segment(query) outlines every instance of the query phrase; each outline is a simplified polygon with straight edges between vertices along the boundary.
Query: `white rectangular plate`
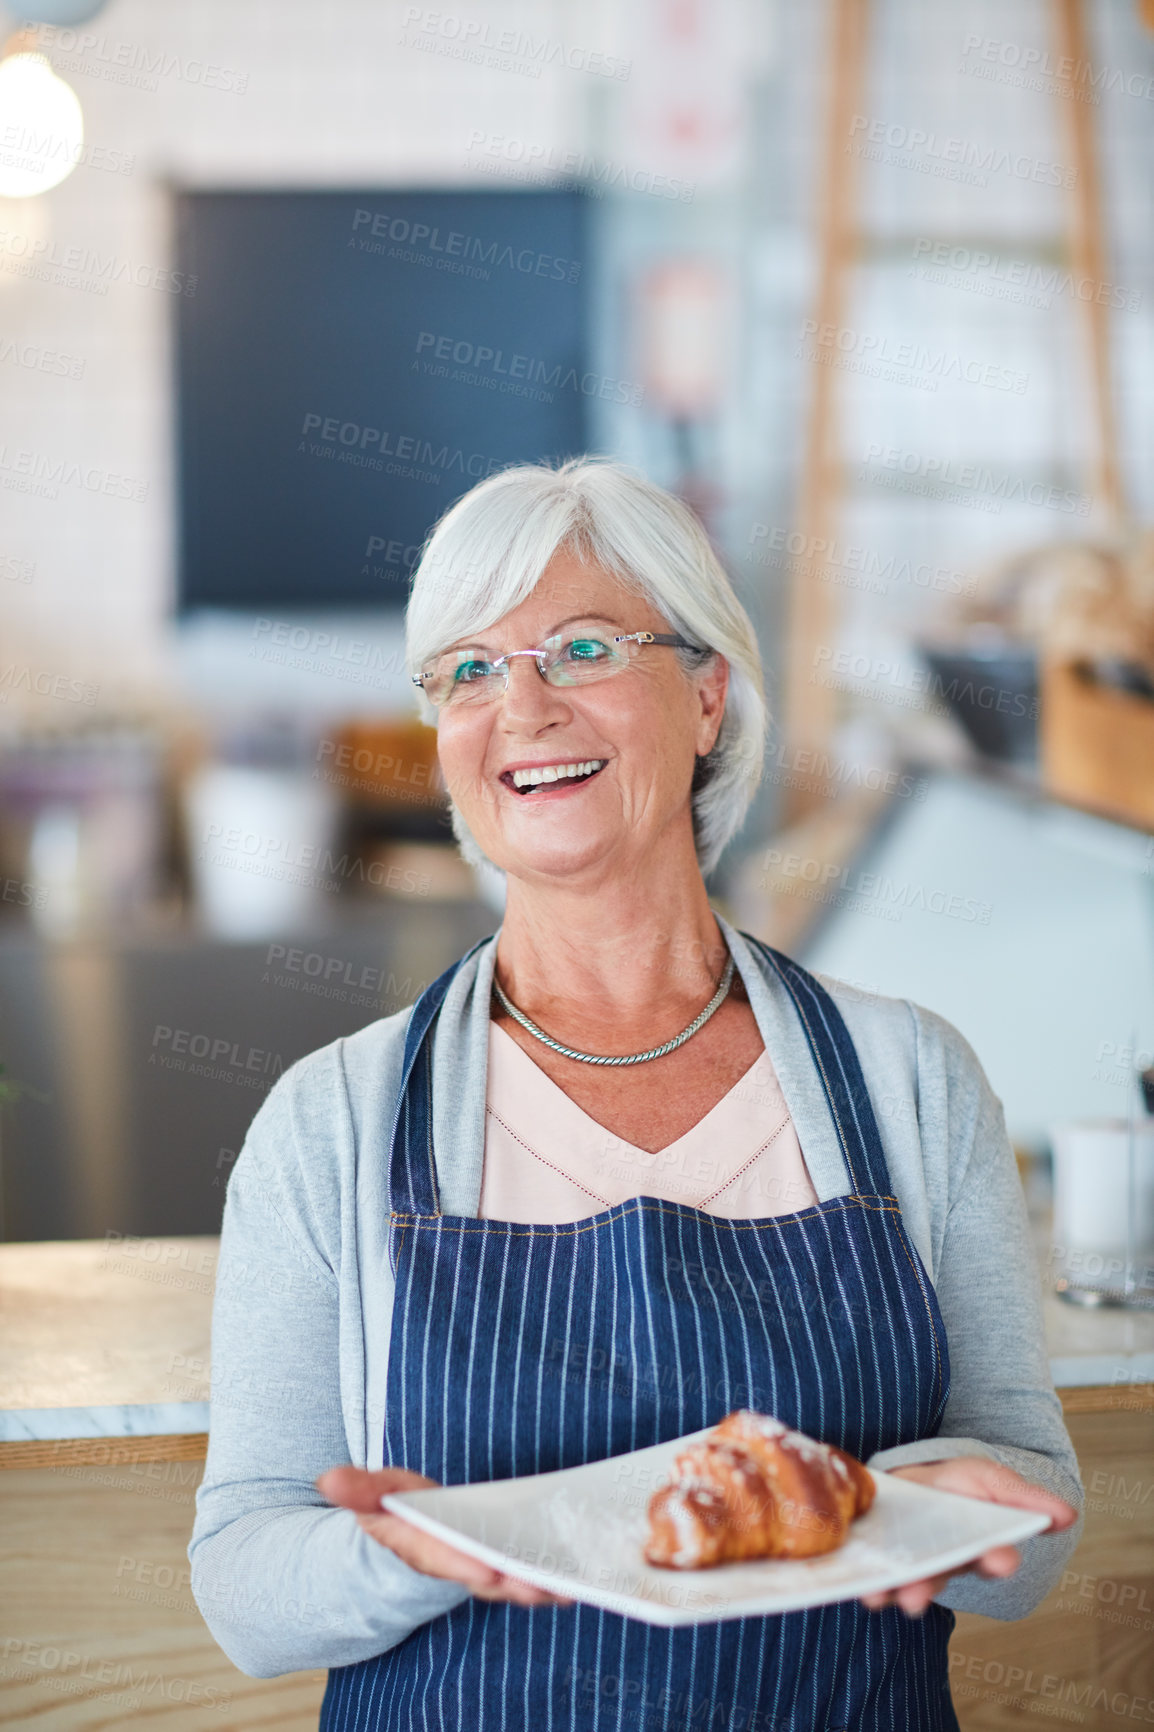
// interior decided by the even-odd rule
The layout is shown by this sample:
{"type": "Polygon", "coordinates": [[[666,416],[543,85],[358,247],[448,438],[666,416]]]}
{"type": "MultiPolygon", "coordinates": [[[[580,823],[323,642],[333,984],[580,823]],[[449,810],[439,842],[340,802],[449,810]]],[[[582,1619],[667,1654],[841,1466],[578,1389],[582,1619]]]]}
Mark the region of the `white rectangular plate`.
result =
{"type": "Polygon", "coordinates": [[[814,1560],[745,1562],[698,1571],[654,1569],[643,1558],[649,1497],[664,1479],[675,1455],[688,1443],[708,1434],[707,1430],[607,1460],[546,1474],[396,1494],[382,1500],[385,1508],[453,1546],[517,1578],[564,1596],[653,1624],[673,1626],[787,1612],[853,1598],[958,1568],[994,1545],[1016,1544],[1050,1526],[1046,1516],[946,1493],[882,1473],[875,1474],[877,1497],[871,1510],[853,1524],[845,1546],[814,1560]]]}

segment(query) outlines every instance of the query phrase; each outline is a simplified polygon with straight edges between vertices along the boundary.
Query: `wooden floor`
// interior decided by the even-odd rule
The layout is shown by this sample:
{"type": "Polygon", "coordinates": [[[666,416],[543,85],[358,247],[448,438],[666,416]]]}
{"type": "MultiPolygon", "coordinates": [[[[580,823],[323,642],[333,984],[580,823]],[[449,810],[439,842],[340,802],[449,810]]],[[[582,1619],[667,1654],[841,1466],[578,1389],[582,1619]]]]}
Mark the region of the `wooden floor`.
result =
{"type": "MultiPolygon", "coordinates": [[[[189,1592],[185,1553],[200,1462],[161,1461],[114,1468],[72,1464],[0,1472],[0,1725],[44,1732],[110,1732],[136,1719],[159,1732],[221,1732],[262,1727],[274,1732],[314,1732],[325,1679],[317,1672],[273,1680],[250,1680],[231,1666],[208,1635],[189,1592]]],[[[1004,1732],[1056,1722],[1103,1732],[1154,1723],[1154,1412],[1067,1415],[1087,1485],[1089,1509],[1084,1537],[1063,1584],[1029,1619],[1010,1624],[962,1616],[951,1647],[954,1698],[964,1732],[1004,1732]]]]}

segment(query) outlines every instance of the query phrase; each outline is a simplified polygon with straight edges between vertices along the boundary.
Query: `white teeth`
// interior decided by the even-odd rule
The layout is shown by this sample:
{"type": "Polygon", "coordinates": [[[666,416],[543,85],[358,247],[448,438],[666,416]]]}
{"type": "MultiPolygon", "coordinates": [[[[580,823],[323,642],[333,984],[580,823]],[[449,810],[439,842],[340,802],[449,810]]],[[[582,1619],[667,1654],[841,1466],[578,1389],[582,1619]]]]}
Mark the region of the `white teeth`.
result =
{"type": "Polygon", "coordinates": [[[588,761],[521,769],[513,772],[512,780],[515,787],[520,788],[552,783],[564,779],[589,775],[603,767],[606,760],[586,760],[588,761]]]}

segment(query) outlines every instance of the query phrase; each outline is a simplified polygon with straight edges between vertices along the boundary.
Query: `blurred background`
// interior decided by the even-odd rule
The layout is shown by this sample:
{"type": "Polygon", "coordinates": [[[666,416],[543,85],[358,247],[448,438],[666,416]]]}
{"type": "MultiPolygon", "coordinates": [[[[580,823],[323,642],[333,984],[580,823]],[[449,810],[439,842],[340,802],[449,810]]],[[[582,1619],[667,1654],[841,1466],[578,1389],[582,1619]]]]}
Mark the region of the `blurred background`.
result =
{"type": "MultiPolygon", "coordinates": [[[[1051,1341],[1068,1384],[1154,1383],[1154,1339],[1133,1335],[1154,1283],[1154,4],[1133,0],[473,0],[456,12],[384,0],[8,1],[0,62],[0,1202],[13,1291],[87,1293],[79,1268],[20,1262],[34,1240],[123,1246],[123,1317],[168,1301],[146,1260],[181,1268],[202,1312],[160,1380],[185,1419],[133,1418],[129,1430],[204,1433],[208,1284],[187,1260],[218,1231],[224,1187],[249,1121],[278,1075],[304,1053],[399,1008],[501,917],[502,883],[466,869],[451,842],[431,732],[419,723],[402,656],[402,609],[421,540],[473,481],[512,461],[608,452],[680,494],[701,517],[760,632],[775,726],[748,822],[709,884],[729,918],[861,993],[907,996],[947,1016],[973,1044],[1003,1102],[1053,1289],[1131,1307],[1127,1330],[1091,1368],[1051,1341]]],[[[1131,1692],[1096,1725],[1138,1712],[1141,1636],[1096,1624],[1131,1692]]],[[[988,1668],[966,1725],[1004,1723],[988,1668]]],[[[1093,1691],[1116,1663],[1092,1647],[1070,1675],[1093,1691]]],[[[77,1396],[44,1397],[30,1371],[6,1406],[45,1409],[77,1396]]],[[[1090,1580],[1139,1582],[1121,1547],[1090,1580]]],[[[1068,1652],[1070,1618],[1045,1625],[1056,1655],[1068,1652]]],[[[1117,1490],[1106,1434],[1095,1471],[1117,1490]]],[[[4,1437],[81,1437],[45,1425],[4,1437]]]]}
{"type": "Polygon", "coordinates": [[[1138,1073],[1154,1061],[1154,222],[1154,19],[1136,0],[973,0],[962,9],[920,0],[621,0],[500,3],[460,15],[411,5],[59,0],[12,24],[0,66],[0,887],[0,1145],[8,1238],[216,1230],[221,1172],[267,1086],[302,1053],[401,1005],[500,915],[500,884],[477,884],[451,848],[429,731],[417,723],[401,654],[401,612],[418,546],[437,516],[476,479],[509,461],[607,451],[682,494],[700,514],[760,630],[776,726],[750,820],[711,883],[719,905],[749,929],[865,990],[913,996],[959,1023],[1004,1098],[1015,1143],[1043,1171],[1055,1122],[1141,1112],[1138,1073]]]}

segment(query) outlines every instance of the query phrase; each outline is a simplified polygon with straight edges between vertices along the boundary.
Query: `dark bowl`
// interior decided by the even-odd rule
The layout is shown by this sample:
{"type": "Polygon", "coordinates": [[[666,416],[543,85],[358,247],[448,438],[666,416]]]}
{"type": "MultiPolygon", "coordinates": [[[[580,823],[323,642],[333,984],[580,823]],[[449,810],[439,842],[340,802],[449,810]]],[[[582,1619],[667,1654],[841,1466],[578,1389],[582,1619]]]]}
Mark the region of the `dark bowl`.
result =
{"type": "Polygon", "coordinates": [[[993,760],[1023,764],[1035,763],[1038,749],[1038,662],[1035,650],[1007,644],[987,647],[961,646],[947,648],[922,646],[920,652],[931,673],[929,696],[935,703],[947,705],[978,752],[993,760]]]}

